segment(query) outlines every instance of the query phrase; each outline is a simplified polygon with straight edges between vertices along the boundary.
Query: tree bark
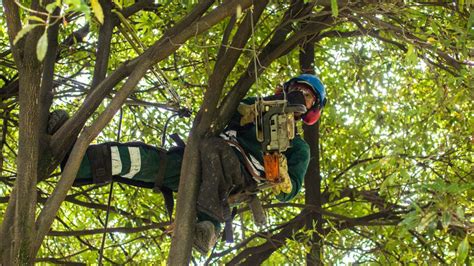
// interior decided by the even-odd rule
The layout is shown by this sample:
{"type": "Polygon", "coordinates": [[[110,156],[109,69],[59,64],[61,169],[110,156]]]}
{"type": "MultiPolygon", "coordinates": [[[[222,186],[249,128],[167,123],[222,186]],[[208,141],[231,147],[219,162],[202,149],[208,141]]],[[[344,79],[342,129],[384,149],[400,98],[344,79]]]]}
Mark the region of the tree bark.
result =
{"type": "MultiPolygon", "coordinates": [[[[11,260],[7,263],[24,264],[30,264],[33,260],[33,256],[31,252],[31,248],[35,231],[34,222],[35,216],[36,194],[36,185],[38,173],[38,165],[40,152],[41,106],[41,92],[40,88],[42,72],[42,65],[36,58],[36,49],[24,49],[31,46],[37,42],[42,33],[42,29],[37,28],[29,33],[13,50],[16,63],[18,67],[19,75],[19,103],[20,107],[19,122],[19,127],[23,129],[19,131],[19,146],[17,162],[18,170],[14,190],[16,193],[9,202],[9,207],[14,209],[15,212],[7,211],[8,216],[14,214],[14,217],[6,217],[5,221],[14,223],[7,226],[2,226],[2,234],[6,230],[14,234],[12,239],[10,234],[5,239],[10,241],[10,248],[6,248],[6,244],[2,245],[2,254],[11,260]]],[[[10,1],[6,1],[5,4],[6,13],[10,36],[15,35],[18,29],[17,27],[22,25],[18,22],[18,10],[15,4],[10,1]]],[[[38,1],[32,1],[32,9],[38,9],[38,1]]]]}
{"type": "MultiPolygon", "coordinates": [[[[319,130],[320,120],[317,123],[311,126],[303,125],[304,133],[304,138],[310,147],[310,160],[304,182],[305,190],[305,204],[315,206],[319,209],[322,209],[321,194],[320,154],[319,149],[319,130]]],[[[311,248],[306,257],[306,265],[323,265],[321,260],[322,244],[322,238],[321,240],[323,219],[321,212],[313,212],[306,217],[306,230],[315,230],[311,237],[311,248]]],[[[304,73],[315,74],[314,65],[314,41],[308,40],[302,46],[299,56],[301,72],[304,73]]]]}
{"type": "Polygon", "coordinates": [[[108,69],[108,65],[110,53],[110,47],[114,25],[113,21],[112,10],[112,2],[108,0],[100,0],[99,2],[103,10],[104,16],[104,21],[100,28],[98,42],[98,47],[96,53],[96,62],[94,68],[94,72],[91,87],[93,89],[105,78],[108,69]]]}
{"type": "MultiPolygon", "coordinates": [[[[196,214],[196,204],[199,180],[200,176],[200,167],[199,144],[204,136],[208,133],[216,113],[210,110],[216,110],[222,87],[214,85],[210,83],[204,97],[204,101],[196,118],[192,129],[190,135],[184,156],[181,171],[181,176],[178,190],[179,192],[177,200],[175,228],[170,251],[168,258],[168,265],[188,265],[191,258],[192,240],[196,214]]],[[[246,10],[251,5],[253,1],[229,1],[217,8],[212,12],[207,17],[217,10],[226,17],[234,14],[238,5],[242,10],[246,10]]],[[[221,81],[214,84],[224,84],[221,81]]]]}
{"type": "MultiPolygon", "coordinates": [[[[45,57],[43,61],[43,67],[41,77],[41,82],[39,96],[40,94],[39,103],[39,122],[40,146],[43,147],[48,147],[42,149],[42,153],[38,162],[38,172],[37,183],[50,175],[49,166],[53,160],[54,161],[49,142],[50,138],[47,134],[47,123],[49,114],[49,110],[52,104],[53,98],[54,76],[54,69],[55,69],[58,52],[58,47],[59,23],[56,23],[48,27],[48,49],[45,57]]],[[[55,16],[59,15],[59,10],[58,7],[53,13],[55,16]]]]}
{"type": "MultiPolygon", "coordinates": [[[[254,11],[247,14],[234,36],[231,44],[229,48],[226,48],[224,42],[222,45],[217,57],[217,60],[212,74],[209,80],[208,90],[213,93],[208,93],[208,97],[205,97],[205,104],[208,100],[207,106],[213,108],[206,111],[214,115],[217,111],[217,104],[219,100],[227,78],[236,64],[251,36],[252,32],[252,27],[255,27],[264,9],[268,3],[268,0],[261,0],[254,6],[254,11]]],[[[218,119],[213,115],[208,115],[203,117],[202,123],[211,125],[215,121],[218,119]]],[[[210,134],[215,136],[221,132],[223,128],[212,126],[210,134]]],[[[243,96],[237,98],[233,98],[234,102],[240,102],[243,96]]],[[[227,124],[229,119],[223,121],[221,120],[220,124],[227,124]]],[[[230,118],[233,112],[226,115],[230,118]]],[[[250,86],[246,87],[247,92],[250,86]]]]}
{"type": "Polygon", "coordinates": [[[36,185],[38,174],[38,166],[40,151],[40,130],[41,126],[40,119],[40,105],[38,100],[40,96],[41,68],[36,59],[36,55],[31,55],[24,57],[30,59],[23,62],[25,66],[20,72],[20,92],[19,101],[20,107],[19,126],[21,129],[19,135],[19,148],[17,162],[17,178],[15,184],[16,190],[14,232],[13,249],[14,259],[15,263],[24,264],[32,263],[33,257],[31,253],[32,237],[35,232],[34,224],[36,199],[36,185]]]}

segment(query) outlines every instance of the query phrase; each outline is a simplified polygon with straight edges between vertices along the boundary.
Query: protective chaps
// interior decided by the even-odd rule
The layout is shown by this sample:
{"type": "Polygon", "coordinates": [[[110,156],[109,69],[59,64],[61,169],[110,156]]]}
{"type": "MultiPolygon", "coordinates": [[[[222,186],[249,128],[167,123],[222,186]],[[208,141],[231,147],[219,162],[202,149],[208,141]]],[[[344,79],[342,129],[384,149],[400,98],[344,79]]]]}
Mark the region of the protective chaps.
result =
{"type": "Polygon", "coordinates": [[[230,147],[226,141],[220,138],[214,137],[206,140],[202,143],[200,149],[201,153],[202,181],[199,192],[197,204],[197,210],[206,214],[220,222],[225,222],[231,218],[231,211],[228,202],[228,196],[232,193],[242,190],[245,185],[245,179],[243,175],[239,159],[234,150],[230,147]]]}

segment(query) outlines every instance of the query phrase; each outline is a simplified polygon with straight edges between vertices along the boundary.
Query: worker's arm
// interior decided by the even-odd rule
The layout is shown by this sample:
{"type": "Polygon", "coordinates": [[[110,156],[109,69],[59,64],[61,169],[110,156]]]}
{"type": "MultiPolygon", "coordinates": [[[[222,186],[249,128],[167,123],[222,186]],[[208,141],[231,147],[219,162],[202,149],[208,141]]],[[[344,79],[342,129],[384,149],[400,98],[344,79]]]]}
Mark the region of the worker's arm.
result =
{"type": "Polygon", "coordinates": [[[295,197],[301,189],[308,166],[310,157],[310,153],[309,146],[304,140],[297,136],[292,142],[292,148],[289,149],[284,153],[287,158],[288,169],[288,173],[290,177],[292,185],[292,190],[288,193],[281,193],[276,196],[278,200],[283,201],[288,201],[295,197]]]}

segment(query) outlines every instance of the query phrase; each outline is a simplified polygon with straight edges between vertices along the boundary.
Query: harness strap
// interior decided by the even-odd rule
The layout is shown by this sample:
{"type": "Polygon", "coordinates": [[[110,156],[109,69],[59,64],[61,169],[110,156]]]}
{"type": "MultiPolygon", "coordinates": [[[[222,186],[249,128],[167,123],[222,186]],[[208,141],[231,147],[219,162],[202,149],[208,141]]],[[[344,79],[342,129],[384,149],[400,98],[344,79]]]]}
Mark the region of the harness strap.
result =
{"type": "Polygon", "coordinates": [[[159,153],[160,160],[160,164],[158,172],[155,178],[155,183],[153,188],[153,192],[157,193],[161,192],[164,198],[165,204],[170,220],[172,220],[172,216],[174,207],[173,193],[171,189],[168,188],[163,186],[163,183],[166,170],[167,167],[168,157],[165,150],[160,150],[159,153]]]}
{"type": "Polygon", "coordinates": [[[243,158],[244,164],[248,172],[253,178],[261,181],[265,181],[266,179],[261,176],[257,173],[255,172],[251,165],[251,163],[248,158],[246,153],[239,143],[235,141],[227,139],[223,139],[227,142],[236,148],[241,153],[243,158]]]}
{"type": "Polygon", "coordinates": [[[90,163],[91,172],[94,185],[95,184],[101,184],[110,183],[112,180],[112,168],[110,147],[110,143],[106,143],[98,145],[92,145],[88,148],[86,153],[90,163]]]}
{"type": "Polygon", "coordinates": [[[174,133],[168,136],[175,142],[178,147],[185,147],[185,143],[182,139],[177,133],[174,133]]]}
{"type": "Polygon", "coordinates": [[[164,179],[165,173],[167,166],[168,157],[165,151],[161,150],[159,150],[159,154],[160,162],[159,168],[157,174],[155,178],[155,182],[154,189],[153,187],[154,192],[160,192],[161,190],[164,179]]]}
{"type": "Polygon", "coordinates": [[[172,190],[166,187],[162,187],[161,190],[161,192],[164,198],[165,204],[170,221],[172,221],[172,216],[174,207],[173,192],[172,190]]]}
{"type": "Polygon", "coordinates": [[[237,212],[237,208],[235,207],[233,208],[232,209],[231,213],[229,216],[225,221],[224,233],[222,237],[223,239],[225,238],[226,243],[233,243],[234,240],[233,235],[233,230],[232,223],[235,216],[237,212]]]}

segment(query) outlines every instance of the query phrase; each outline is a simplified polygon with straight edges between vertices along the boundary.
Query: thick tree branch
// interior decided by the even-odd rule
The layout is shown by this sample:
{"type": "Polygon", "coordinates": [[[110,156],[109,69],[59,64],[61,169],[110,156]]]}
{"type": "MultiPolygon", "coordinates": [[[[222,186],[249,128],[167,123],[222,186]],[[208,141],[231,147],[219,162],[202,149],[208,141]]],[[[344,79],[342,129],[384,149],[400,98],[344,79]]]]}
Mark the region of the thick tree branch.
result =
{"type": "MultiPolygon", "coordinates": [[[[181,177],[178,190],[180,191],[178,195],[177,204],[176,220],[177,222],[168,259],[168,264],[173,265],[185,265],[189,263],[191,251],[191,242],[189,237],[193,234],[193,228],[195,216],[195,204],[197,197],[199,171],[200,169],[200,159],[198,151],[201,139],[208,129],[209,125],[205,123],[201,123],[201,119],[210,120],[205,116],[213,116],[213,113],[206,113],[206,110],[213,109],[214,104],[212,100],[205,100],[194,122],[185,152],[181,173],[181,177]]],[[[219,9],[225,16],[233,15],[236,10],[235,7],[240,6],[244,11],[251,5],[253,1],[229,1],[219,7],[204,18],[209,17],[213,12],[219,9]]],[[[198,30],[203,26],[198,21],[196,24],[198,30]]],[[[209,96],[210,91],[206,92],[205,99],[209,96]]]]}
{"type": "Polygon", "coordinates": [[[16,62],[20,64],[22,56],[21,52],[22,51],[18,49],[25,40],[20,40],[16,45],[12,44],[19,31],[21,30],[22,26],[19,14],[19,10],[17,5],[15,4],[14,0],[4,0],[3,3],[7,26],[7,30],[9,38],[11,48],[16,62]]]}
{"type": "MultiPolygon", "coordinates": [[[[26,47],[24,55],[14,55],[19,71],[19,77],[20,93],[19,102],[20,106],[19,125],[18,166],[18,173],[14,189],[14,194],[9,203],[7,213],[9,215],[15,215],[15,219],[6,218],[2,224],[2,242],[6,242],[1,248],[3,262],[9,256],[14,263],[30,263],[34,256],[31,252],[32,240],[31,236],[35,234],[34,222],[35,212],[36,192],[35,188],[39,172],[37,163],[39,162],[40,156],[41,109],[40,100],[42,96],[40,88],[42,69],[42,65],[37,59],[36,54],[36,50],[29,47],[36,47],[39,38],[43,33],[39,27],[27,33],[24,42],[18,44],[26,47]],[[10,254],[5,254],[5,245],[12,245],[10,248],[10,254]],[[3,235],[13,227],[13,235],[3,235]]],[[[31,6],[34,11],[40,7],[38,1],[33,1],[31,6]]]]}
{"type": "MultiPolygon", "coordinates": [[[[126,234],[135,233],[146,231],[154,229],[162,229],[170,224],[169,222],[164,222],[162,223],[152,224],[143,226],[133,227],[123,227],[107,228],[106,233],[122,233],[126,234]]],[[[100,234],[104,233],[104,228],[100,228],[96,229],[91,229],[71,231],[50,231],[47,236],[58,236],[62,237],[79,236],[84,236],[89,235],[100,234]]]]}
{"type": "MultiPolygon", "coordinates": [[[[203,105],[206,106],[205,112],[212,114],[216,113],[217,105],[226,80],[237,62],[243,51],[243,49],[247,43],[252,33],[252,27],[255,27],[262,13],[268,2],[268,0],[262,0],[257,2],[253,12],[248,12],[246,16],[235,34],[231,46],[225,52],[219,53],[217,59],[214,70],[209,80],[209,85],[204,97],[204,101],[203,105]]],[[[200,123],[202,128],[210,127],[211,121],[215,119],[215,116],[208,115],[203,117],[200,123]]]]}
{"type": "Polygon", "coordinates": [[[103,23],[100,27],[96,54],[96,58],[93,77],[91,85],[93,89],[105,78],[108,68],[108,64],[110,55],[111,43],[112,35],[114,26],[112,12],[112,2],[108,0],[100,0],[99,2],[103,10],[104,15],[104,19],[103,23]]]}
{"type": "MultiPolygon", "coordinates": [[[[286,239],[292,238],[295,234],[305,226],[306,217],[312,213],[304,210],[303,212],[291,220],[280,233],[275,234],[264,243],[263,244],[245,249],[235,256],[229,263],[231,265],[260,265],[264,261],[276,250],[283,246],[286,239]]],[[[390,225],[395,225],[399,223],[400,218],[392,215],[391,211],[385,211],[376,213],[361,217],[347,219],[340,222],[336,227],[337,230],[342,230],[361,225],[369,226],[390,225]],[[386,218],[388,222],[379,223],[371,221],[377,220],[382,218],[386,218]]],[[[323,230],[323,234],[327,234],[331,228],[323,230]]]]}
{"type": "MultiPolygon", "coordinates": [[[[57,22],[49,26],[47,30],[47,34],[48,48],[43,63],[41,82],[39,96],[40,94],[40,102],[39,119],[41,127],[40,129],[41,139],[41,145],[48,146],[47,140],[45,137],[46,133],[47,123],[49,113],[49,109],[52,103],[53,98],[54,74],[56,64],[56,60],[58,52],[58,39],[60,23],[57,22]]],[[[41,180],[51,173],[47,171],[50,160],[49,150],[47,150],[44,155],[39,158],[38,166],[39,172],[38,179],[41,180]]],[[[59,15],[59,8],[56,8],[52,15],[59,15]]]]}
{"type": "Polygon", "coordinates": [[[0,93],[0,101],[3,102],[7,99],[16,96],[18,96],[19,88],[19,79],[16,77],[14,78],[8,82],[6,82],[4,86],[1,88],[0,93]]]}
{"type": "MultiPolygon", "coordinates": [[[[307,171],[304,179],[305,195],[305,204],[314,205],[322,210],[321,191],[320,156],[320,150],[319,152],[320,139],[319,130],[320,120],[316,124],[311,126],[303,125],[304,137],[310,148],[310,159],[307,171]]],[[[316,229],[311,238],[311,250],[306,255],[306,265],[322,265],[322,241],[323,225],[324,221],[321,212],[316,212],[315,214],[306,218],[306,228],[312,228],[316,221],[316,229]]],[[[314,65],[314,41],[307,41],[302,45],[299,56],[301,73],[315,74],[314,65]]]]}

